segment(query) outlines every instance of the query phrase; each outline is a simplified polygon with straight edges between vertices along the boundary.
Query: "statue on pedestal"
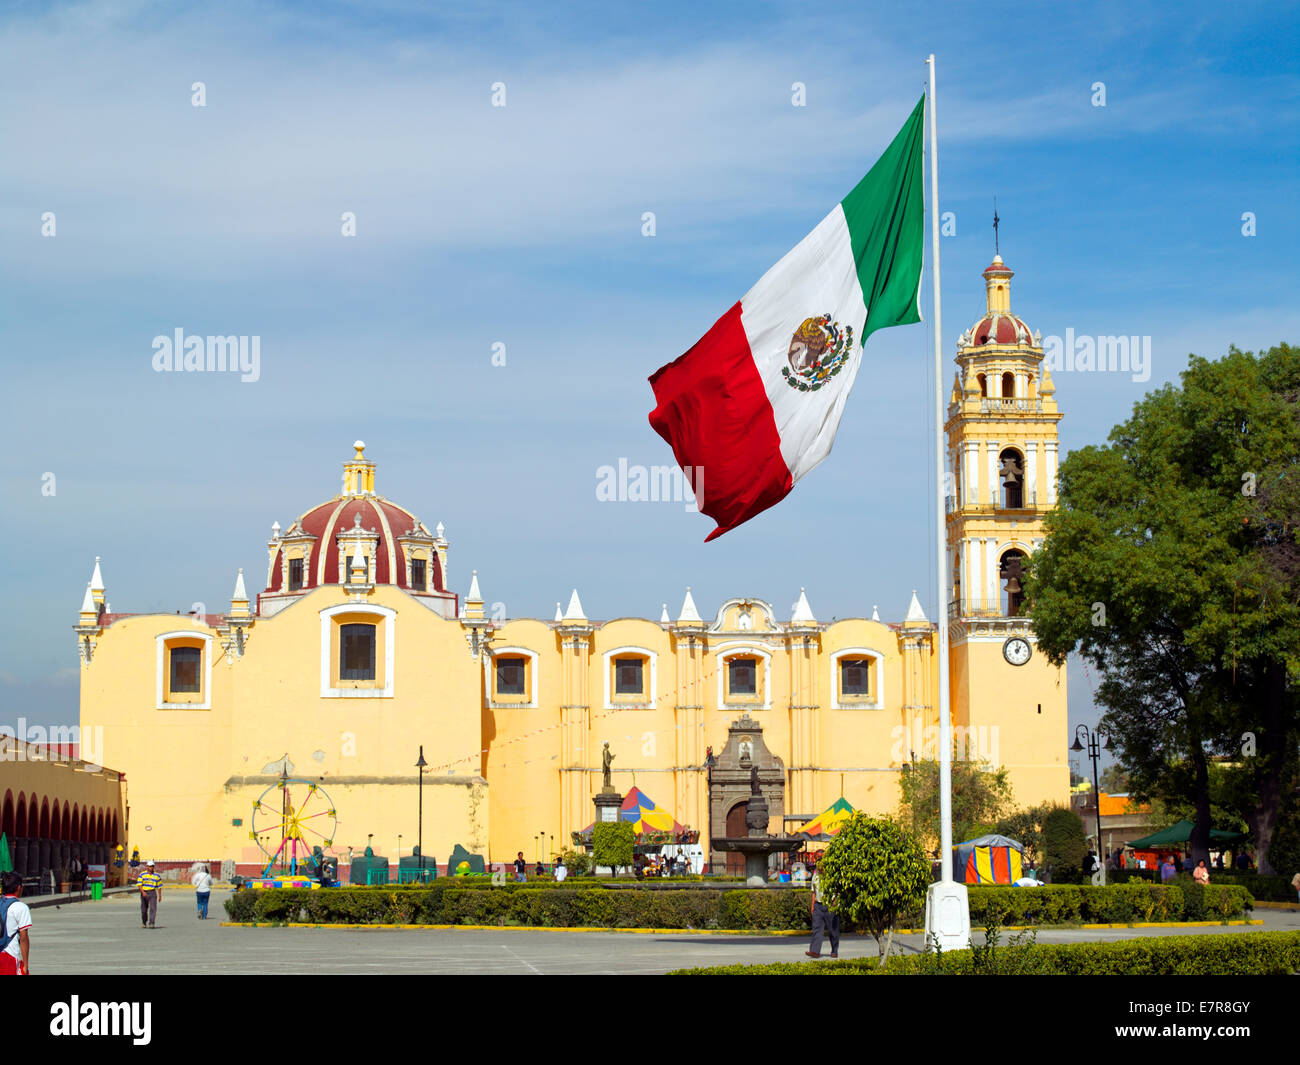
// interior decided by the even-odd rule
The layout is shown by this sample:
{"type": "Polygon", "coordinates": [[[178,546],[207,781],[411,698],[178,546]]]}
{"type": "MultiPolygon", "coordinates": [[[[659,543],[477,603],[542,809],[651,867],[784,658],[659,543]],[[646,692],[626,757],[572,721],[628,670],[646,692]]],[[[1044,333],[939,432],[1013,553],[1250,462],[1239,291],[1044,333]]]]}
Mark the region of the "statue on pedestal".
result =
{"type": "Polygon", "coordinates": [[[611,776],[611,772],[612,762],[615,757],[611,752],[609,748],[609,742],[605,741],[603,747],[602,755],[603,775],[603,790],[608,791],[613,791],[611,776]]]}

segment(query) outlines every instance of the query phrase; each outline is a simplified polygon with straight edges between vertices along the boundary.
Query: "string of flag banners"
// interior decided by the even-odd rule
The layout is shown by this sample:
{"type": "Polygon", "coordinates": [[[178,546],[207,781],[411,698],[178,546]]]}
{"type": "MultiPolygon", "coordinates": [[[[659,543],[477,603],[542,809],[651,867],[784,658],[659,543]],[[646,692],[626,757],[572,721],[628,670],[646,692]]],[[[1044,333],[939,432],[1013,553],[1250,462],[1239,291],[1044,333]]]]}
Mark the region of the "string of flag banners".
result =
{"type": "MultiPolygon", "coordinates": [[[[570,722],[561,721],[539,727],[495,744],[496,751],[570,725],[570,722]]],[[[471,762],[493,752],[493,748],[483,748],[479,751],[428,768],[430,772],[446,771],[453,774],[456,766],[471,762]]],[[[694,684],[701,684],[717,676],[721,670],[720,666],[694,680],[683,684],[656,697],[653,701],[656,705],[674,697],[694,684]]],[[[632,706],[617,707],[590,714],[591,723],[623,713],[643,712],[647,707],[643,702],[632,706]]],[[[519,762],[493,763],[493,768],[499,770],[528,764],[541,759],[529,758],[519,762]]],[[[642,732],[642,736],[678,731],[687,726],[677,725],[642,732]]],[[[802,698],[811,690],[811,684],[806,684],[795,693],[802,698]]],[[[556,753],[545,760],[552,761],[560,757],[556,753]]],[[[733,708],[744,710],[743,705],[733,708]]],[[[593,767],[586,767],[594,771],[598,771],[593,767]]],[[[705,727],[702,721],[700,727],[705,727]]]]}
{"type": "MultiPolygon", "coordinates": [[[[560,721],[536,728],[495,745],[498,750],[569,725],[569,722],[560,721]]],[[[477,752],[430,767],[431,772],[446,770],[453,773],[455,767],[468,762],[472,763],[483,755],[491,753],[492,748],[484,748],[477,752]]],[[[696,680],[685,683],[656,697],[653,702],[657,704],[674,697],[693,684],[703,683],[718,675],[720,667],[703,675],[696,680]]],[[[614,708],[590,714],[591,723],[623,713],[643,711],[647,708],[644,703],[631,706],[614,708]]],[[[680,730],[683,726],[672,726],[656,730],[646,730],[643,734],[656,735],[660,733],[680,730]]],[[[493,768],[502,769],[530,763],[536,759],[526,759],[521,762],[495,764],[493,768]]],[[[549,760],[554,760],[559,755],[553,755],[549,760]]]]}

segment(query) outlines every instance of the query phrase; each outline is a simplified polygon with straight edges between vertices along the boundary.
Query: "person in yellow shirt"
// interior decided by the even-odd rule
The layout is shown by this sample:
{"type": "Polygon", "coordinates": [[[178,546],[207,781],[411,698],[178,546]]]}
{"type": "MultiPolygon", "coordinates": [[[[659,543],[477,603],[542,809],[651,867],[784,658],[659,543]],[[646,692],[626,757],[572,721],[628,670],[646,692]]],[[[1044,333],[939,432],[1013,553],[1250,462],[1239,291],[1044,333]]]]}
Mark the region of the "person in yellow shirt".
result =
{"type": "Polygon", "coordinates": [[[154,928],[162,880],[161,876],[157,874],[154,861],[150,859],[146,864],[146,871],[139,877],[138,886],[140,894],[142,926],[148,928],[154,928]]]}

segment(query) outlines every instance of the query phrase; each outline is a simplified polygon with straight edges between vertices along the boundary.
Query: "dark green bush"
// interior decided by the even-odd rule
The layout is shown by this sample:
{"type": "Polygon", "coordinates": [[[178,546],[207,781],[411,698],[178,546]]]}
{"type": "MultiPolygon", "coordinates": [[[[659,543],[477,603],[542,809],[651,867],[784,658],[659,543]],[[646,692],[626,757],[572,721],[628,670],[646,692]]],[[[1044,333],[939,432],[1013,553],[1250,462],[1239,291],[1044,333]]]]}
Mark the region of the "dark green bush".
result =
{"type": "Polygon", "coordinates": [[[1300,971],[1300,932],[1286,931],[1233,934],[1142,938],[1112,942],[1056,945],[1034,944],[1004,946],[992,953],[966,950],[936,954],[894,956],[878,971],[872,959],[747,966],[733,966],[679,970],[669,975],[919,975],[939,973],[955,975],[999,975],[1008,973],[1042,975],[1283,975],[1300,971]]]}
{"type": "Polygon", "coordinates": [[[1078,883],[1082,878],[1082,863],[1086,853],[1086,835],[1082,820],[1074,810],[1066,807],[1058,807],[1048,812],[1043,819],[1042,834],[1045,861],[1050,871],[1052,882],[1058,884],[1078,883]]]}

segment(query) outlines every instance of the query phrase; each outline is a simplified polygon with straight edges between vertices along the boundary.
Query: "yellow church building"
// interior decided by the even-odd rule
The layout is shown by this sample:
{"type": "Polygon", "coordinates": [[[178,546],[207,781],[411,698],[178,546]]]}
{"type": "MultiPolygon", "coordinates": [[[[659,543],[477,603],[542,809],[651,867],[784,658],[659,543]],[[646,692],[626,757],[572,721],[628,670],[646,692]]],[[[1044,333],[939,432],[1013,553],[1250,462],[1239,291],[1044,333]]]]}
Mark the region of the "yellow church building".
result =
{"type": "Polygon", "coordinates": [[[81,659],[81,724],[103,729],[103,759],[130,779],[130,845],[159,860],[227,859],[246,873],[263,866],[284,812],[282,777],[305,781],[288,811],[304,839],[335,855],[410,853],[420,833],[428,861],[443,864],[456,844],[496,861],[550,856],[593,820],[607,741],[617,790],[637,786],[684,824],[718,836],[743,823],[746,794],[714,767],[757,765],[777,832],[784,818],[812,817],[841,796],[867,812],[897,808],[899,774],[912,759],[937,757],[937,622],[949,625],[951,702],[960,753],[1008,767],[1018,805],[1068,800],[1066,676],[1036,651],[1031,620],[1021,615],[1020,564],[1043,541],[1043,518],[1055,503],[1058,412],[1040,341],[1009,308],[1010,272],[998,257],[985,271],[986,312],[960,339],[947,425],[949,460],[948,538],[953,594],[945,619],[927,619],[914,595],[900,622],[860,617],[820,622],[802,589],[787,618],[758,598],[737,595],[702,615],[688,587],[676,617],[588,619],[576,589],[552,620],[488,616],[475,571],[463,601],[452,589],[447,537],[377,491],[376,468],[360,440],[343,466],[341,491],[269,538],[264,589],[250,601],[241,569],[225,613],[178,615],[110,613],[98,559],[75,627],[81,659]]]}

